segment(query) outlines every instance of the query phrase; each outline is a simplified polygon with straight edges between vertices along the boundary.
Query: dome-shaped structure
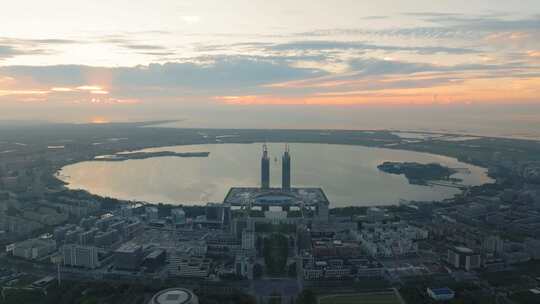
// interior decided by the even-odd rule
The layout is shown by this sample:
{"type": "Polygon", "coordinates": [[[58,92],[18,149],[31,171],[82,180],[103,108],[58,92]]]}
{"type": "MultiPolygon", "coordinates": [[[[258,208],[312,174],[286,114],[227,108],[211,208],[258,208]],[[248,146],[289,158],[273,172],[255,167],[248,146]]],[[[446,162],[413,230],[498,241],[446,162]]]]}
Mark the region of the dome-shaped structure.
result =
{"type": "Polygon", "coordinates": [[[169,289],[163,290],[155,294],[150,301],[149,304],[198,304],[198,299],[196,295],[191,291],[187,289],[181,288],[171,288],[169,289]]]}

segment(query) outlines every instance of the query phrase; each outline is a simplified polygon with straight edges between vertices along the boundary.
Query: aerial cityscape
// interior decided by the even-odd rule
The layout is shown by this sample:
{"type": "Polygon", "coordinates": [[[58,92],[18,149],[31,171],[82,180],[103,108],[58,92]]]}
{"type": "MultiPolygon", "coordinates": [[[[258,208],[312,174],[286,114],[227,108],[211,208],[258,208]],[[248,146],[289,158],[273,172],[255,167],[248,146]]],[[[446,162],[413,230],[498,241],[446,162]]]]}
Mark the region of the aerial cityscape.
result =
{"type": "Polygon", "coordinates": [[[540,1],[376,1],[347,0],[245,1],[123,1],[38,1],[22,0],[3,3],[0,13],[0,223],[0,304],[42,303],[47,304],[330,304],[517,304],[540,302],[540,1]]]}

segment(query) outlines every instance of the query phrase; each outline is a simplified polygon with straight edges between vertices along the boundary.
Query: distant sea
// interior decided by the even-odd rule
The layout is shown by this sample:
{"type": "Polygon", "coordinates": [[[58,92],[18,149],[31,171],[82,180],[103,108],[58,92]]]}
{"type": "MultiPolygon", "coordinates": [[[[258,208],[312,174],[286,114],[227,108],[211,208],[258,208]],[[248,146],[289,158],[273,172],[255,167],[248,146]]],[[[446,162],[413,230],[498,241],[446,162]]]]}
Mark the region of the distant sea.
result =
{"type": "Polygon", "coordinates": [[[436,132],[540,140],[540,103],[538,104],[499,105],[476,105],[396,106],[375,107],[367,106],[238,106],[192,109],[179,114],[180,121],[163,125],[167,127],[213,128],[310,129],[389,130],[436,132]]]}

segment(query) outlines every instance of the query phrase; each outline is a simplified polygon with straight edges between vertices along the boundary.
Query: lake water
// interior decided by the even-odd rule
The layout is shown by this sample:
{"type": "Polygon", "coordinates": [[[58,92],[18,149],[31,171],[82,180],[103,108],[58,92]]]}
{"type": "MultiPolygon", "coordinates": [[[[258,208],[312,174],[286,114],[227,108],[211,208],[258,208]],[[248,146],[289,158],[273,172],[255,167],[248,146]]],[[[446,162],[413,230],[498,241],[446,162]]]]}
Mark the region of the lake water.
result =
{"type": "MultiPolygon", "coordinates": [[[[260,179],[260,168],[261,144],[210,144],[205,145],[178,146],[147,149],[142,151],[173,151],[178,152],[207,151],[211,154],[206,158],[159,157],[140,160],[130,160],[118,162],[89,161],[68,165],[58,172],[59,178],[67,182],[70,189],[83,189],[95,194],[123,199],[178,204],[203,204],[207,202],[221,202],[231,186],[258,186],[260,179]]],[[[289,145],[291,150],[291,172],[293,186],[322,187],[331,202],[331,206],[360,206],[397,204],[401,200],[439,200],[452,197],[461,190],[447,187],[410,185],[404,176],[385,173],[378,170],[376,166],[385,161],[408,161],[424,163],[436,162],[454,168],[470,168],[470,173],[459,173],[452,176],[460,178],[468,185],[478,185],[492,181],[486,174],[486,169],[459,162],[455,159],[437,155],[408,151],[345,145],[315,144],[294,143],[289,145]]],[[[271,158],[271,185],[280,187],[281,179],[281,155],[284,149],[284,144],[272,143],[267,145],[271,158]]]]}

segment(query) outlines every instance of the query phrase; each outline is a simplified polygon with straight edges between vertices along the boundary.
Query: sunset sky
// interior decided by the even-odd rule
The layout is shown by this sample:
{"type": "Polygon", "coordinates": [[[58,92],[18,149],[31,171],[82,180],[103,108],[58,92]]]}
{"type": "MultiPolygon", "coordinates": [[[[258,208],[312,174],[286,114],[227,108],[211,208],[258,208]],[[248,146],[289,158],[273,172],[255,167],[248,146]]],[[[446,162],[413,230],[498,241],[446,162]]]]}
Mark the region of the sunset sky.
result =
{"type": "Polygon", "coordinates": [[[350,107],[422,108],[455,105],[463,106],[536,105],[540,102],[540,1],[462,0],[445,1],[421,0],[400,1],[322,0],[268,1],[262,0],[192,1],[170,0],[98,0],[90,1],[56,0],[44,1],[18,0],[2,2],[0,13],[0,119],[34,119],[71,122],[131,121],[145,119],[179,119],[212,113],[219,109],[242,115],[241,108],[251,115],[260,115],[263,108],[279,116],[281,111],[291,110],[322,113],[350,107]]]}

